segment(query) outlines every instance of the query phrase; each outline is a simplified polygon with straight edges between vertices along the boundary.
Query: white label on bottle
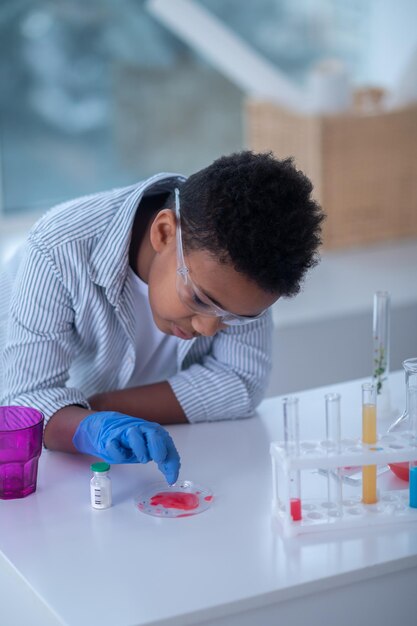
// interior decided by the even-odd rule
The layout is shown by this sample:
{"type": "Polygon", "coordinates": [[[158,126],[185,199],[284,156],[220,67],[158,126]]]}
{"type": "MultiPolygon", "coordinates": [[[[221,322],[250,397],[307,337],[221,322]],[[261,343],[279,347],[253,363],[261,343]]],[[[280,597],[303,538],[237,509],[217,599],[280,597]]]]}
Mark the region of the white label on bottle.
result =
{"type": "Polygon", "coordinates": [[[90,491],[91,497],[91,504],[93,508],[101,509],[108,508],[111,504],[111,496],[107,489],[104,489],[99,486],[95,485],[91,485],[90,491]]]}

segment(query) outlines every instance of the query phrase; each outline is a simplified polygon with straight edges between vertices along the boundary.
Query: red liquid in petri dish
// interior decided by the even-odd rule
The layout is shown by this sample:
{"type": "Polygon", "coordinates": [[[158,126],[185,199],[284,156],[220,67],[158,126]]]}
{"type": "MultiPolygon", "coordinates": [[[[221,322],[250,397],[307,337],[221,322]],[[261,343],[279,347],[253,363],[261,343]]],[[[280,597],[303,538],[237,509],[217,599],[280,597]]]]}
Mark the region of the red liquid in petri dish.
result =
{"type": "Polygon", "coordinates": [[[160,492],[151,497],[150,502],[151,506],[161,506],[165,508],[188,510],[196,509],[199,505],[199,498],[195,493],[173,492],[160,492]]]}

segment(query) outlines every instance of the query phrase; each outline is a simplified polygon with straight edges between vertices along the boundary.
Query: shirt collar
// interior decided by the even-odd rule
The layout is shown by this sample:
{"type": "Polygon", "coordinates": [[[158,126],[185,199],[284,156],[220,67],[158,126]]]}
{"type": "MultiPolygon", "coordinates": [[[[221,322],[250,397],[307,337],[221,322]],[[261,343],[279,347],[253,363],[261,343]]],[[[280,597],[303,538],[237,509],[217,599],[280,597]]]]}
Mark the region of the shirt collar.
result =
{"type": "Polygon", "coordinates": [[[160,173],[132,187],[132,191],[123,202],[116,212],[98,241],[90,258],[90,278],[97,284],[105,288],[108,299],[112,305],[116,306],[127,274],[130,242],[130,235],[136,211],[140,201],[144,195],[150,191],[172,191],[177,184],[184,182],[186,178],[180,174],[168,173],[160,173]]]}

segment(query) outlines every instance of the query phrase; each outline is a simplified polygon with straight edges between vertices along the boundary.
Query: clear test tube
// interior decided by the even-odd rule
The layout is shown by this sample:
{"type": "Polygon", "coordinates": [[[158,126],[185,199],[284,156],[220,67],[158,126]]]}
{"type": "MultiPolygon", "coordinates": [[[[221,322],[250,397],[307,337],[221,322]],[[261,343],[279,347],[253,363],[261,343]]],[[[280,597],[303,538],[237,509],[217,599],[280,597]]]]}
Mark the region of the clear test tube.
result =
{"type": "MultiPolygon", "coordinates": [[[[288,456],[298,456],[300,451],[299,425],[298,404],[298,398],[294,396],[283,398],[284,435],[285,447],[288,456]]],[[[291,470],[289,477],[289,499],[290,515],[293,521],[298,521],[302,519],[301,506],[301,489],[300,470],[291,470]]]]}
{"type": "MultiPolygon", "coordinates": [[[[413,436],[412,445],[416,446],[416,454],[417,452],[417,386],[409,385],[407,389],[407,402],[409,413],[410,425],[410,429],[413,436]]],[[[409,469],[409,506],[413,508],[417,508],[417,454],[416,459],[410,462],[409,469]]]]}
{"type": "MultiPolygon", "coordinates": [[[[332,451],[340,455],[341,447],[341,425],[340,402],[340,394],[334,393],[325,394],[326,414],[326,440],[332,445],[327,448],[330,453],[332,451]]],[[[342,500],[342,477],[341,468],[339,467],[333,471],[328,469],[327,476],[327,506],[331,515],[336,516],[341,516],[343,511],[342,500]]]]}
{"type": "MultiPolygon", "coordinates": [[[[376,415],[376,386],[372,383],[364,383],[362,386],[362,442],[366,444],[375,444],[377,440],[376,415]]],[[[373,504],[377,502],[377,465],[368,465],[362,467],[362,500],[364,504],[373,504]]]]}
{"type": "Polygon", "coordinates": [[[378,420],[391,420],[392,414],[389,385],[390,341],[390,296],[388,292],[383,291],[379,291],[374,294],[373,319],[373,381],[376,387],[378,410],[378,420]]]}

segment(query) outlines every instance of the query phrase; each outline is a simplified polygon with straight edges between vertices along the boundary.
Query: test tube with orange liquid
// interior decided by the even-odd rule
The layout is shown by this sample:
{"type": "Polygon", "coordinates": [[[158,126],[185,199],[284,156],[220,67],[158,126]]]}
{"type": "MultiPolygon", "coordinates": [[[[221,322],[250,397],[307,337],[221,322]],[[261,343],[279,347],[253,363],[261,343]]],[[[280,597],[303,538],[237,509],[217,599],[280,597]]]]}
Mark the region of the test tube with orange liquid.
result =
{"type": "MultiPolygon", "coordinates": [[[[364,383],[362,386],[362,442],[366,444],[375,444],[377,440],[376,398],[376,386],[371,383],[364,383]]],[[[362,500],[364,504],[375,504],[377,501],[377,465],[368,465],[362,467],[362,500]]]]}

